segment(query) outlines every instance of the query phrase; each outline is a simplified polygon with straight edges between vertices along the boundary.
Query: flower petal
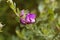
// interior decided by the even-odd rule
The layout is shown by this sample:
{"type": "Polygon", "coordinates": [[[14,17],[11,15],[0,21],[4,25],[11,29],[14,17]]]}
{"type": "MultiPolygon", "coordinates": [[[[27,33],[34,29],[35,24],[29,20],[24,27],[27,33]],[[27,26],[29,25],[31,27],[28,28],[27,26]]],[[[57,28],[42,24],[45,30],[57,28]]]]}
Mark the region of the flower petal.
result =
{"type": "Polygon", "coordinates": [[[20,19],[20,21],[22,24],[26,24],[25,19],[20,19]]]}
{"type": "Polygon", "coordinates": [[[24,10],[22,10],[20,16],[23,16],[24,14],[24,10]]]}
{"type": "Polygon", "coordinates": [[[36,18],[36,15],[31,13],[29,15],[30,18],[36,18]]]}
{"type": "Polygon", "coordinates": [[[33,23],[35,22],[35,19],[30,19],[32,24],[33,23]]]}
{"type": "Polygon", "coordinates": [[[25,22],[30,22],[29,16],[27,14],[25,20],[27,21],[25,22]]]}

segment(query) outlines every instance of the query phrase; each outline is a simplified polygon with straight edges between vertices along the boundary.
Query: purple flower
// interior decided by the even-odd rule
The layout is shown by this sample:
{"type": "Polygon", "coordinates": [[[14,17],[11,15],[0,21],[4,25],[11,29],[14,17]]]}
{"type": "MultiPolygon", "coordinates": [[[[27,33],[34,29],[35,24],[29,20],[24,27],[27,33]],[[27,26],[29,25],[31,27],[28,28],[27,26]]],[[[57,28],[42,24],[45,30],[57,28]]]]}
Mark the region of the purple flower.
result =
{"type": "Polygon", "coordinates": [[[32,13],[30,13],[28,12],[25,16],[24,11],[25,10],[22,10],[20,16],[20,22],[23,24],[30,24],[35,22],[36,15],[32,13]]]}

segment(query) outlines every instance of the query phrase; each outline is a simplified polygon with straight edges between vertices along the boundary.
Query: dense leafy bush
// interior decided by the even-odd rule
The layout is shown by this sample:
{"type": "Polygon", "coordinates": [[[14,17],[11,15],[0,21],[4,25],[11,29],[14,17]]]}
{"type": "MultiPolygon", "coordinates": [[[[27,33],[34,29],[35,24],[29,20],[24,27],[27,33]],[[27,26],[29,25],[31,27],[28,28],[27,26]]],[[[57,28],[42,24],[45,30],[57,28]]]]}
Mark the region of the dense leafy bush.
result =
{"type": "Polygon", "coordinates": [[[60,0],[0,0],[0,40],[60,40],[60,0]],[[33,16],[27,16],[30,18],[26,18],[27,20],[25,20],[26,23],[24,24],[23,25],[20,21],[22,17],[24,20],[26,16],[28,14],[25,14],[29,12],[30,13],[34,13],[35,16],[36,14],[36,19],[34,18],[31,17],[33,16]],[[26,10],[24,11],[25,17],[23,14],[24,17],[19,16],[21,15],[21,10],[26,10]],[[30,21],[31,22],[33,18],[34,22],[35,23],[29,23],[28,25],[28,23],[30,21]],[[28,20],[29,19],[29,20],[28,22],[28,20]]]}

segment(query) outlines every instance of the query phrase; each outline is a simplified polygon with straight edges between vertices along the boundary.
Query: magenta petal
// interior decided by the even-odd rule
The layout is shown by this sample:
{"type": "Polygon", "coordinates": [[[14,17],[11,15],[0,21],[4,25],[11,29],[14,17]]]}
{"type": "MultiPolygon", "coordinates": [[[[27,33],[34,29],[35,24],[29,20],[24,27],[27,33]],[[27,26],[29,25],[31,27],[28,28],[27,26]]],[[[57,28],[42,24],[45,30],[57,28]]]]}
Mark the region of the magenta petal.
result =
{"type": "Polygon", "coordinates": [[[20,19],[20,21],[22,24],[26,24],[25,20],[24,19],[20,19]]]}
{"type": "Polygon", "coordinates": [[[31,23],[34,23],[35,21],[35,19],[31,19],[30,17],[31,23]]]}
{"type": "Polygon", "coordinates": [[[20,16],[23,16],[24,14],[24,10],[22,10],[20,16]]]}
{"type": "Polygon", "coordinates": [[[28,15],[27,14],[25,19],[27,23],[30,23],[30,20],[28,15]]]}
{"type": "Polygon", "coordinates": [[[26,14],[31,18],[36,18],[36,15],[31,13],[26,14]]]}
{"type": "Polygon", "coordinates": [[[26,16],[26,22],[29,23],[34,23],[35,21],[36,15],[34,14],[28,13],[26,16]]]}

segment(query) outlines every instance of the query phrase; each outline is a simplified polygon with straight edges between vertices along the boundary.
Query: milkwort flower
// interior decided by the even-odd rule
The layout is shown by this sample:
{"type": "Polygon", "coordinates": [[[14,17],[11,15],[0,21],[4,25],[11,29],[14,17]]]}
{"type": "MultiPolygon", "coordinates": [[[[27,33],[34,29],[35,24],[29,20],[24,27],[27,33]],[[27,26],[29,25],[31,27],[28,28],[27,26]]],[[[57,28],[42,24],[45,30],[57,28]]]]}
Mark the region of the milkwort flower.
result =
{"type": "Polygon", "coordinates": [[[31,13],[29,12],[25,12],[25,10],[22,10],[20,16],[20,22],[23,24],[29,24],[34,23],[36,18],[36,14],[31,13]]]}

